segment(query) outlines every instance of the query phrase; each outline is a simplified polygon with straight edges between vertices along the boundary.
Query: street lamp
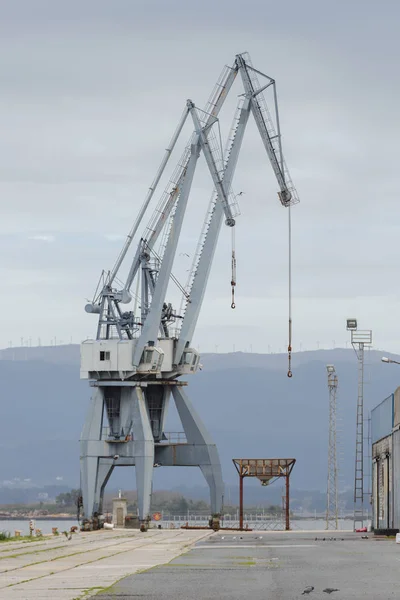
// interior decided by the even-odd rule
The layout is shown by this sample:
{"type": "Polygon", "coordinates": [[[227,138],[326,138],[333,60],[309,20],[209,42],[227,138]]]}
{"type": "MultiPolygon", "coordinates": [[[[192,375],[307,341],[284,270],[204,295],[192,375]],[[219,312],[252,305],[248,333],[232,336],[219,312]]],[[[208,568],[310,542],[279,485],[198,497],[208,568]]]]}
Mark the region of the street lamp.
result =
{"type": "Polygon", "coordinates": [[[387,363],[391,363],[400,364],[400,362],[389,358],[387,357],[382,357],[381,360],[382,362],[387,363]]]}

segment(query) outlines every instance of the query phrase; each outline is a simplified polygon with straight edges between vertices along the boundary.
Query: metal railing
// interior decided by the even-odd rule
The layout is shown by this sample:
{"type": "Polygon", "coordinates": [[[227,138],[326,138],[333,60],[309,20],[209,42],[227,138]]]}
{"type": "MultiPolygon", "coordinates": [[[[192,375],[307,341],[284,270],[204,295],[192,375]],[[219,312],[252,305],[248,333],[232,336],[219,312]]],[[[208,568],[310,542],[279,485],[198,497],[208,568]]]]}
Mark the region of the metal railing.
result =
{"type": "MultiPolygon", "coordinates": [[[[170,444],[186,444],[187,442],[186,434],[183,432],[166,432],[162,435],[166,439],[161,439],[159,443],[170,444]]],[[[122,442],[127,441],[125,437],[115,438],[110,427],[105,425],[102,429],[102,440],[111,441],[118,441],[122,442]]],[[[131,439],[134,439],[131,434],[131,439]]]]}
{"type": "MultiPolygon", "coordinates": [[[[203,514],[191,514],[190,512],[185,515],[173,515],[163,512],[160,520],[152,522],[156,526],[160,525],[164,528],[179,528],[186,525],[190,527],[208,527],[211,515],[203,514]]],[[[244,528],[263,531],[272,531],[285,530],[285,517],[261,514],[246,513],[244,516],[244,528]]],[[[239,515],[236,513],[224,515],[221,519],[221,527],[239,529],[239,515]]],[[[291,523],[291,529],[300,529],[299,525],[291,523]]]]}
{"type": "Polygon", "coordinates": [[[187,443],[186,433],[182,432],[164,432],[164,435],[165,439],[160,440],[160,443],[171,444],[183,444],[187,443]]]}

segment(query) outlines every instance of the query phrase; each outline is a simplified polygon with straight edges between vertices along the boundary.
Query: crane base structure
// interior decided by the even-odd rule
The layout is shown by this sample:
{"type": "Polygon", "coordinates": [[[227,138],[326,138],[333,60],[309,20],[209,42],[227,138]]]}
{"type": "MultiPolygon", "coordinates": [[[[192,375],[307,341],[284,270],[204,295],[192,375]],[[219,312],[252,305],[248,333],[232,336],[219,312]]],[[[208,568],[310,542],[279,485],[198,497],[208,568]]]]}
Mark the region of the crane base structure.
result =
{"type": "MultiPolygon", "coordinates": [[[[239,213],[232,183],[247,123],[252,115],[279,185],[278,197],[281,205],[288,209],[299,200],[283,158],[275,81],[253,67],[248,53],[236,55],[233,65],[224,68],[204,109],[199,109],[192,100],[187,99],[182,116],[166,150],[160,166],[112,270],[103,272],[92,301],[85,306],[86,312],[98,316],[96,338],[81,343],[81,378],[89,380],[93,392],[89,410],[81,437],[81,481],[83,517],[87,523],[98,524],[102,509],[104,489],[115,466],[135,466],[139,519],[142,530],[147,528],[150,517],[153,469],[159,466],[196,466],[200,468],[210,488],[212,523],[217,528],[223,502],[223,480],[217,448],[185,392],[186,383],[181,378],[195,374],[200,367],[200,356],[192,343],[223,221],[232,231],[231,282],[231,308],[235,308],[236,264],[233,229],[239,213]],[[179,249],[187,250],[197,223],[191,220],[189,237],[182,232],[197,164],[201,156],[205,161],[212,184],[211,200],[205,206],[205,218],[199,231],[199,239],[193,250],[191,267],[185,270],[179,263],[179,249]],[[192,120],[191,136],[150,217],[147,226],[143,224],[155,192],[186,121],[190,116],[192,120]],[[218,116],[238,73],[245,92],[240,94],[224,149],[218,116]],[[175,440],[165,430],[165,419],[172,396],[184,431],[184,436],[175,440]],[[270,112],[262,92],[271,91],[274,111],[270,112]],[[175,268],[188,280],[181,284],[175,268]],[[129,257],[132,242],[137,248],[129,257]]],[[[289,311],[289,366],[291,349],[291,320],[289,311]]]]}
{"type": "Polygon", "coordinates": [[[96,517],[101,515],[105,487],[115,467],[135,467],[138,509],[141,530],[146,530],[149,522],[153,481],[153,468],[164,466],[200,467],[210,489],[210,498],[211,510],[214,527],[218,529],[223,500],[223,482],[220,462],[216,446],[184,390],[186,382],[167,382],[158,381],[153,384],[149,382],[144,385],[127,383],[127,385],[110,387],[108,382],[95,383],[90,405],[81,439],[81,480],[84,515],[94,515],[96,524],[96,517]],[[184,432],[185,442],[180,434],[174,442],[174,437],[164,433],[154,436],[157,419],[151,419],[153,412],[165,413],[171,396],[172,395],[184,432]],[[104,412],[110,412],[110,391],[112,392],[113,408],[120,422],[120,435],[116,435],[107,427],[103,427],[104,412]],[[155,397],[158,401],[158,407],[154,409],[155,397]],[[124,435],[124,431],[132,431],[130,435],[124,435]]]}

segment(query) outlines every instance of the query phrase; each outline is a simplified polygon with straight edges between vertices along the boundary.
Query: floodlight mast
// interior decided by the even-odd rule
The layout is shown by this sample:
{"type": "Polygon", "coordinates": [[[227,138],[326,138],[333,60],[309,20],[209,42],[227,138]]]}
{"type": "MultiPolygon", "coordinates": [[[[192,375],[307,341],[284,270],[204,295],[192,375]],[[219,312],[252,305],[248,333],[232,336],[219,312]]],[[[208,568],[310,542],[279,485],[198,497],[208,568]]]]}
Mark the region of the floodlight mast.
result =
{"type": "Polygon", "coordinates": [[[279,200],[287,208],[299,201],[283,158],[275,86],[275,81],[254,69],[247,54],[236,55],[234,66],[225,68],[204,110],[200,110],[189,100],[134,224],[111,272],[103,276],[93,301],[86,306],[86,311],[99,315],[96,340],[86,340],[81,347],[81,377],[89,379],[94,390],[91,405],[81,438],[81,483],[85,518],[90,521],[96,513],[101,513],[104,488],[116,463],[113,457],[118,454],[118,466],[134,465],[136,469],[139,517],[143,529],[148,523],[154,464],[196,466],[201,468],[210,488],[212,512],[218,522],[222,507],[223,487],[221,469],[216,447],[183,390],[184,383],[178,379],[183,375],[195,373],[199,367],[200,356],[191,343],[204,296],[223,218],[228,227],[235,227],[235,198],[231,186],[249,115],[253,114],[279,185],[279,200]],[[202,152],[205,158],[214,188],[186,286],[182,286],[173,275],[172,271],[197,163],[202,152]],[[140,239],[124,279],[120,272],[130,248],[142,224],[157,187],[188,116],[193,119],[194,131],[185,150],[140,239]],[[221,150],[215,128],[219,113],[238,73],[243,81],[244,93],[240,98],[225,151],[221,150]],[[188,442],[174,446],[164,432],[165,414],[172,393],[188,442]],[[170,279],[175,283],[182,294],[181,311],[177,312],[166,298],[170,279]],[[274,89],[275,126],[262,93],[270,85],[274,89]],[[140,303],[140,314],[135,310],[122,310],[133,300],[132,287],[135,280],[137,287],[135,304],[140,303]],[[266,86],[259,85],[257,74],[266,78],[266,86]],[[108,418],[109,428],[102,427],[104,413],[108,418]]]}
{"type": "Polygon", "coordinates": [[[357,319],[347,319],[346,323],[346,327],[351,333],[351,342],[357,357],[358,365],[358,391],[357,398],[356,431],[355,466],[354,493],[354,518],[353,522],[354,530],[363,528],[366,519],[364,511],[364,498],[369,496],[369,489],[366,493],[366,488],[370,487],[370,480],[368,476],[367,481],[367,486],[365,481],[364,464],[365,460],[364,453],[364,357],[365,347],[370,347],[372,343],[372,330],[358,330],[357,319]]]}

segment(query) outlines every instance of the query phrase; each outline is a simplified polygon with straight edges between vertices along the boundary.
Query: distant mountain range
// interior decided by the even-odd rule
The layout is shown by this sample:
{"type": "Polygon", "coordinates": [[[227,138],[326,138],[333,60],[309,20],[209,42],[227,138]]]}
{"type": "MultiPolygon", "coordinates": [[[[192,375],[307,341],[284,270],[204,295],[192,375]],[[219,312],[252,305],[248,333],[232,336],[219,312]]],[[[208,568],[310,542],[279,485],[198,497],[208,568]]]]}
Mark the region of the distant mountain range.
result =
{"type": "MultiPolygon", "coordinates": [[[[231,353],[202,355],[203,370],[189,379],[188,393],[218,445],[228,489],[236,490],[237,476],[231,458],[294,457],[297,461],[292,477],[292,489],[325,491],[328,433],[328,396],[326,364],[334,364],[339,378],[338,401],[339,408],[340,478],[341,490],[351,488],[353,484],[357,382],[357,368],[356,357],[352,349],[335,349],[298,353],[293,356],[293,378],[287,378],[287,356],[280,354],[231,353]]],[[[79,345],[62,346],[5,349],[0,351],[1,403],[2,426],[0,442],[0,487],[15,478],[28,479],[38,485],[59,485],[77,487],[79,480],[79,438],[90,396],[88,382],[79,380],[79,345]]],[[[400,383],[400,367],[380,363],[382,353],[370,350],[366,356],[365,414],[394,390],[400,383]]],[[[205,487],[199,469],[155,468],[154,489],[168,489],[205,487]]],[[[108,487],[134,489],[134,470],[116,469],[108,487]]],[[[179,431],[177,416],[172,409],[168,421],[168,430],[179,431]]],[[[249,483],[249,494],[253,486],[249,483]]]]}

